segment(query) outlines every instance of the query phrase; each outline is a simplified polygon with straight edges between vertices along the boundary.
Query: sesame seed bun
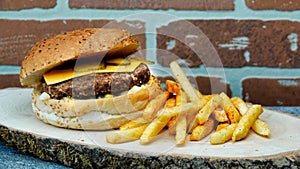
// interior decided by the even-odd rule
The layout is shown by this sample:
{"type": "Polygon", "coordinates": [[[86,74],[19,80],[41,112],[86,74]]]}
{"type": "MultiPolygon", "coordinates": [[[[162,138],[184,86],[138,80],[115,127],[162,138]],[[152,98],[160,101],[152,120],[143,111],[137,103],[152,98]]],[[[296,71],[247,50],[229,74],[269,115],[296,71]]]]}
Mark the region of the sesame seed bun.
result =
{"type": "MultiPolygon", "coordinates": [[[[125,56],[129,55],[137,51],[139,46],[137,41],[134,36],[125,30],[97,28],[86,28],[72,31],[39,41],[29,52],[22,63],[20,74],[20,81],[23,86],[35,88],[32,94],[32,106],[36,117],[44,122],[55,126],[73,129],[90,130],[104,130],[118,127],[124,123],[130,120],[141,116],[143,110],[149,101],[161,92],[161,88],[159,80],[155,76],[150,75],[149,81],[139,86],[134,86],[121,94],[108,98],[104,97],[84,99],[76,99],[68,97],[64,98],[52,98],[46,91],[42,92],[41,88],[44,74],[50,70],[56,69],[57,66],[63,66],[65,62],[78,59],[82,57],[92,57],[101,55],[106,57],[125,56]]],[[[90,83],[94,83],[92,80],[90,83]]]]}
{"type": "Polygon", "coordinates": [[[76,59],[96,53],[103,53],[107,57],[121,54],[123,55],[127,55],[134,52],[138,50],[138,43],[134,36],[128,32],[124,30],[116,29],[94,28],[85,28],[57,35],[53,37],[41,40],[30,50],[28,54],[23,61],[20,72],[20,81],[22,86],[32,87],[38,84],[42,78],[43,74],[49,70],[67,61],[76,59]]]}

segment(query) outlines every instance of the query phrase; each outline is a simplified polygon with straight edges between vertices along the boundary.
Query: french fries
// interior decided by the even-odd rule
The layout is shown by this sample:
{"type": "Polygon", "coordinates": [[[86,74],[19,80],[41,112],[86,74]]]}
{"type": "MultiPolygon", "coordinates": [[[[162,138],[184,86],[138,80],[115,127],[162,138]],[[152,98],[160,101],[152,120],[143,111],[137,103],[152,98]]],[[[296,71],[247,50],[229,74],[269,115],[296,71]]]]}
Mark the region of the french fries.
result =
{"type": "Polygon", "coordinates": [[[119,130],[111,132],[106,135],[106,140],[108,143],[115,144],[123,143],[133,141],[139,139],[142,134],[147,126],[149,125],[147,124],[145,124],[138,127],[124,130],[119,130]]]}
{"type": "Polygon", "coordinates": [[[178,117],[176,128],[176,133],[175,138],[177,146],[178,145],[182,145],[184,144],[186,140],[186,136],[187,124],[186,116],[183,112],[183,114],[180,114],[178,117]]]}
{"type": "MultiPolygon", "coordinates": [[[[195,103],[199,105],[199,107],[198,107],[199,109],[197,110],[201,110],[207,103],[212,97],[212,95],[207,95],[202,97],[201,97],[197,103],[195,103]]],[[[194,128],[198,125],[198,122],[197,117],[194,118],[188,121],[190,121],[190,122],[188,126],[188,133],[191,133],[194,128]]],[[[196,115],[197,115],[196,113],[195,117],[196,115]]]]}
{"type": "Polygon", "coordinates": [[[170,98],[169,98],[166,102],[164,106],[166,108],[171,108],[175,106],[176,104],[176,98],[172,97],[170,98]]]}
{"type": "Polygon", "coordinates": [[[228,118],[225,111],[223,110],[225,109],[218,109],[217,107],[217,109],[213,111],[214,118],[219,122],[228,122],[228,118]]]}
{"type": "Polygon", "coordinates": [[[210,118],[204,123],[206,124],[196,126],[193,130],[190,136],[190,140],[193,141],[198,141],[210,134],[213,130],[214,129],[215,121],[214,119],[210,118]]]}
{"type": "Polygon", "coordinates": [[[198,94],[200,93],[196,93],[195,90],[192,85],[189,81],[185,75],[183,71],[180,67],[176,61],[174,61],[170,63],[170,65],[171,71],[175,79],[180,83],[182,88],[186,93],[191,101],[198,101],[199,99],[198,94]]]}
{"type": "Polygon", "coordinates": [[[190,141],[198,141],[210,135],[210,142],[212,145],[225,143],[231,139],[233,142],[245,139],[251,130],[260,135],[266,137],[270,136],[270,130],[267,124],[259,118],[263,110],[261,105],[253,105],[249,108],[247,104],[240,98],[236,97],[230,98],[223,92],[219,94],[203,95],[200,91],[196,90],[188,80],[183,71],[175,61],[170,64],[171,70],[177,82],[170,80],[166,81],[165,90],[155,97],[151,99],[144,109],[143,116],[128,122],[122,125],[119,130],[108,133],[106,137],[107,142],[114,144],[127,142],[137,140],[142,144],[148,144],[157,136],[166,129],[175,137],[176,145],[181,146],[185,144],[188,137],[190,141]]]}
{"type": "Polygon", "coordinates": [[[219,124],[218,124],[215,130],[216,131],[218,131],[230,125],[229,123],[221,123],[219,124]]]}
{"type": "MultiPolygon", "coordinates": [[[[271,132],[267,124],[268,123],[266,123],[259,119],[256,119],[251,128],[252,128],[253,131],[258,134],[265,137],[269,137],[271,134],[271,132]]],[[[241,115],[243,115],[248,111],[248,107],[246,103],[240,98],[236,97],[232,98],[231,99],[231,100],[236,108],[238,109],[241,115]]]]}
{"type": "Polygon", "coordinates": [[[238,111],[233,104],[228,96],[223,92],[220,95],[220,96],[222,99],[222,105],[231,123],[237,123],[240,119],[240,115],[238,111]]]}
{"type": "Polygon", "coordinates": [[[173,135],[177,134],[176,133],[176,126],[178,115],[177,115],[173,117],[172,117],[168,123],[167,125],[169,133],[173,135]]]}
{"type": "Polygon", "coordinates": [[[121,130],[125,130],[135,128],[143,125],[147,123],[148,123],[143,117],[139,117],[139,118],[132,120],[122,125],[121,125],[119,129],[121,130]]]}
{"type": "Polygon", "coordinates": [[[184,112],[188,113],[197,111],[201,105],[197,105],[193,103],[188,103],[178,106],[176,106],[172,108],[165,108],[160,110],[158,114],[158,117],[156,118],[162,119],[160,120],[164,121],[164,119],[168,119],[177,115],[181,113],[182,112],[184,112]]]}
{"type": "Polygon", "coordinates": [[[175,93],[176,94],[180,92],[181,88],[180,84],[177,83],[171,80],[166,80],[165,84],[166,86],[166,90],[170,93],[175,93]]]}
{"type": "Polygon", "coordinates": [[[142,144],[146,144],[150,143],[153,138],[158,135],[158,134],[167,124],[170,119],[171,118],[167,119],[167,118],[163,120],[162,120],[158,118],[155,119],[149,124],[140,137],[140,143],[142,144]]]}
{"type": "Polygon", "coordinates": [[[253,106],[248,109],[248,110],[244,115],[239,122],[237,127],[233,134],[232,139],[234,141],[240,140],[246,137],[247,136],[249,131],[251,127],[255,121],[263,111],[261,105],[253,105],[253,106]]]}
{"type": "Polygon", "coordinates": [[[265,137],[269,137],[271,134],[271,132],[268,126],[268,124],[263,121],[259,119],[255,120],[255,121],[252,126],[251,126],[254,132],[260,135],[265,137]]]}
{"type": "Polygon", "coordinates": [[[183,91],[181,90],[177,93],[176,94],[176,106],[179,106],[183,104],[188,102],[187,94],[183,91]]]}
{"type": "MultiPolygon", "coordinates": [[[[181,90],[180,89],[176,95],[175,100],[176,100],[175,103],[176,101],[175,105],[178,106],[183,105],[181,104],[187,103],[187,97],[186,93],[181,90]]],[[[172,134],[176,134],[176,122],[178,121],[177,117],[178,119],[178,115],[177,115],[173,117],[172,117],[169,122],[168,125],[169,133],[172,134]]]]}
{"type": "Polygon", "coordinates": [[[240,98],[238,97],[235,97],[231,98],[231,100],[234,106],[237,108],[239,112],[242,116],[247,112],[248,108],[247,104],[240,98]]]}
{"type": "Polygon", "coordinates": [[[196,117],[198,122],[200,125],[205,123],[208,119],[212,112],[218,107],[221,102],[221,99],[219,95],[214,95],[210,100],[199,112],[196,117]]]}
{"type": "Polygon", "coordinates": [[[232,138],[232,135],[235,130],[236,126],[237,128],[237,123],[233,123],[229,125],[220,130],[215,132],[210,135],[210,143],[213,144],[222,144],[228,141],[232,138]]]}
{"type": "Polygon", "coordinates": [[[154,119],[157,113],[165,103],[167,99],[169,96],[169,92],[165,91],[164,92],[158,95],[153,99],[149,101],[149,102],[145,108],[143,114],[144,119],[150,121],[154,119]]]}

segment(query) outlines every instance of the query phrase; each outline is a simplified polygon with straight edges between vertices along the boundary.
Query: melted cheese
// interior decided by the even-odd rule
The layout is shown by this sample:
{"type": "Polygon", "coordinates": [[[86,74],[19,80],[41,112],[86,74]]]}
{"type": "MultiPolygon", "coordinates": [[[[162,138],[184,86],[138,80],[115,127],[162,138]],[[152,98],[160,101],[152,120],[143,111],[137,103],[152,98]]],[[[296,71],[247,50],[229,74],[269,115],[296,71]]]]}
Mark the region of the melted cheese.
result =
{"type": "Polygon", "coordinates": [[[144,63],[145,63],[145,61],[137,60],[132,60],[131,59],[130,64],[112,65],[106,65],[105,68],[99,68],[99,66],[88,66],[71,68],[63,69],[55,69],[48,72],[44,74],[44,78],[47,85],[55,84],[61,82],[77,77],[89,74],[96,73],[100,73],[119,72],[132,72],[139,64],[144,63]]]}

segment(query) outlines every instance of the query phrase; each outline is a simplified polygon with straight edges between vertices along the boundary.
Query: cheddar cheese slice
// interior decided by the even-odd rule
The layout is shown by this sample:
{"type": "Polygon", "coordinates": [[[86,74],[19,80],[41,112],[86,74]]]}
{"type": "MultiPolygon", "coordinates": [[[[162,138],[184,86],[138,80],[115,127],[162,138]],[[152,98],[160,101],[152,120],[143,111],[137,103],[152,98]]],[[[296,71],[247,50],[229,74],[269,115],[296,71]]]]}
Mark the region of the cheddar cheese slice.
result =
{"type": "Polygon", "coordinates": [[[106,65],[105,68],[99,68],[99,66],[90,66],[92,65],[86,66],[82,66],[73,68],[59,69],[54,69],[44,74],[44,78],[47,85],[50,85],[62,82],[76,77],[83,76],[88,74],[97,73],[101,73],[120,72],[132,72],[140,64],[145,62],[146,61],[136,60],[131,60],[129,64],[113,65],[106,65]]]}

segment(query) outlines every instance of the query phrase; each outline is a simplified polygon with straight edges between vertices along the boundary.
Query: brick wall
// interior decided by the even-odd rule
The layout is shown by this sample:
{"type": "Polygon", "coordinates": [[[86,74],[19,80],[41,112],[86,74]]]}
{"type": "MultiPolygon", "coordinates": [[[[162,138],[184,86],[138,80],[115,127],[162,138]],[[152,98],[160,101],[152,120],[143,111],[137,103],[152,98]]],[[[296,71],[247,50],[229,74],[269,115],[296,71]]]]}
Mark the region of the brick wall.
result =
{"type": "Polygon", "coordinates": [[[59,0],[40,1],[34,0],[1,0],[0,5],[0,79],[0,88],[15,87],[20,87],[18,75],[21,62],[28,51],[39,40],[66,31],[86,27],[116,27],[126,29],[136,35],[149,60],[155,61],[155,65],[151,66],[153,72],[163,81],[172,78],[167,64],[176,59],[180,62],[192,83],[204,93],[217,93],[224,91],[231,96],[238,96],[248,101],[265,105],[271,105],[300,106],[300,51],[299,47],[300,25],[300,4],[298,0],[191,0],[184,1],[176,0],[157,1],[140,0],[124,1],[118,0],[114,1],[106,0],[96,2],[91,0],[71,0],[67,1],[59,0]]]}

